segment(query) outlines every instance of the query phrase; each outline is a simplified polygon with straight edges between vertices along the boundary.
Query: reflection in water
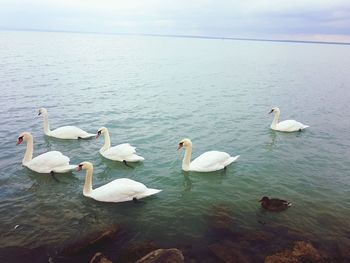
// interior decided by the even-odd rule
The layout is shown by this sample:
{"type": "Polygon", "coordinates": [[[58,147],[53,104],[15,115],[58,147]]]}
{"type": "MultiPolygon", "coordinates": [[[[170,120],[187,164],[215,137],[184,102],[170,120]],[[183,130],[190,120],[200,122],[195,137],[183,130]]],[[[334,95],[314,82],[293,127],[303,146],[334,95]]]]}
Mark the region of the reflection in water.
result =
{"type": "Polygon", "coordinates": [[[182,174],[184,178],[183,184],[184,188],[184,191],[187,192],[191,191],[193,183],[192,182],[189,175],[189,172],[183,171],[182,170],[182,174]]]}
{"type": "Polygon", "coordinates": [[[44,138],[45,145],[47,149],[51,149],[51,141],[49,137],[44,135],[43,134],[44,138]]]}
{"type": "Polygon", "coordinates": [[[271,146],[271,149],[275,147],[278,140],[277,136],[278,138],[277,132],[276,132],[272,130],[270,130],[270,135],[271,141],[269,145],[271,146]]]}
{"type": "Polygon", "coordinates": [[[279,143],[285,140],[290,139],[300,138],[304,135],[302,134],[308,131],[287,132],[280,132],[270,129],[269,136],[271,141],[267,144],[271,147],[268,148],[272,149],[278,147],[279,143]]]}
{"type": "MultiPolygon", "coordinates": [[[[45,152],[52,151],[59,151],[63,153],[64,155],[65,149],[69,149],[73,145],[75,146],[73,147],[80,148],[80,144],[81,140],[63,139],[61,139],[44,135],[43,133],[42,136],[44,138],[44,142],[45,144],[39,147],[45,148],[45,152]]],[[[67,156],[71,158],[73,156],[68,155],[68,153],[67,152],[67,156]]],[[[34,149],[35,151],[35,146],[34,149]]]]}
{"type": "Polygon", "coordinates": [[[62,184],[69,184],[74,181],[76,182],[80,180],[78,178],[74,176],[73,172],[62,173],[58,174],[50,175],[52,174],[43,174],[37,173],[25,167],[25,173],[34,183],[30,188],[35,187],[33,188],[38,187],[41,185],[48,185],[61,183],[62,184]]]}
{"type": "Polygon", "coordinates": [[[126,170],[131,170],[143,165],[143,162],[127,162],[127,164],[123,163],[124,162],[115,161],[105,158],[101,155],[99,153],[99,161],[100,159],[101,163],[105,163],[108,167],[108,169],[126,170]]]}

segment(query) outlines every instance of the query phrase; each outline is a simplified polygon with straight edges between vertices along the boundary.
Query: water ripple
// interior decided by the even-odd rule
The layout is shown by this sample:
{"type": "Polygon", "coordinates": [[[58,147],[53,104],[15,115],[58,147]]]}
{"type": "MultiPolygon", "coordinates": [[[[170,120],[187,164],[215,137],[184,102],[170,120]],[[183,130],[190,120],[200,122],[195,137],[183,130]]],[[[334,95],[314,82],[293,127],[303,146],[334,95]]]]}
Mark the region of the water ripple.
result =
{"type": "Polygon", "coordinates": [[[350,212],[348,192],[350,186],[349,159],[350,141],[346,133],[349,129],[349,94],[346,90],[350,81],[348,60],[344,62],[344,50],[329,44],[327,52],[320,51],[318,46],[306,46],[281,45],[284,55],[274,52],[275,45],[267,44],[242,45],[237,42],[115,36],[106,37],[89,35],[22,32],[0,32],[0,43],[7,48],[0,49],[0,73],[2,92],[0,99],[0,149],[0,191],[1,246],[20,246],[33,247],[45,245],[55,247],[82,236],[87,232],[117,223],[132,227],[134,239],[151,239],[167,242],[199,238],[207,232],[209,218],[213,215],[213,207],[225,206],[229,215],[243,228],[256,229],[258,220],[296,229],[314,236],[346,240],[350,212]],[[34,156],[50,150],[59,150],[70,157],[72,164],[87,160],[95,164],[94,186],[99,186],[121,177],[131,178],[164,191],[140,204],[103,204],[82,196],[85,173],[72,173],[60,176],[58,183],[47,175],[38,175],[21,166],[25,146],[14,147],[17,137],[22,131],[31,131],[34,137],[34,156]],[[113,145],[126,142],[136,146],[139,154],[145,157],[146,161],[131,168],[103,159],[98,152],[103,143],[101,139],[63,141],[45,137],[42,128],[42,119],[36,115],[38,107],[45,107],[49,110],[51,127],[55,128],[65,125],[76,125],[92,133],[102,126],[108,127],[113,145]],[[224,171],[205,174],[181,172],[181,163],[184,153],[176,150],[177,144],[184,136],[193,140],[193,158],[208,150],[219,150],[241,155],[240,159],[224,171]],[[288,134],[274,132],[268,129],[273,117],[266,113],[275,105],[281,106],[282,119],[295,118],[312,126],[304,132],[288,134]],[[293,201],[293,207],[283,214],[262,213],[257,202],[263,195],[284,198],[293,201]],[[332,54],[324,64],[324,54],[332,54]]]}

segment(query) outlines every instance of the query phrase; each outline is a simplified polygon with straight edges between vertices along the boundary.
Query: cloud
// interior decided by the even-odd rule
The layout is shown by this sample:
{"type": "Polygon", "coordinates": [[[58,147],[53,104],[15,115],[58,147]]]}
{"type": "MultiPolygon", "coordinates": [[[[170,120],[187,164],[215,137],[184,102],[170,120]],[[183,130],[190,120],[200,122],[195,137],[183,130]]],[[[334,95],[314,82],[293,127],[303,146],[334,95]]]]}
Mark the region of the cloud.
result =
{"type": "Polygon", "coordinates": [[[350,2],[346,0],[295,0],[291,1],[281,0],[247,0],[243,1],[233,0],[194,0],[190,1],[180,0],[176,1],[170,0],[65,0],[0,0],[0,28],[24,28],[52,30],[87,31],[107,33],[143,33],[166,34],[193,34],[232,37],[258,37],[284,35],[350,35],[350,2]]]}

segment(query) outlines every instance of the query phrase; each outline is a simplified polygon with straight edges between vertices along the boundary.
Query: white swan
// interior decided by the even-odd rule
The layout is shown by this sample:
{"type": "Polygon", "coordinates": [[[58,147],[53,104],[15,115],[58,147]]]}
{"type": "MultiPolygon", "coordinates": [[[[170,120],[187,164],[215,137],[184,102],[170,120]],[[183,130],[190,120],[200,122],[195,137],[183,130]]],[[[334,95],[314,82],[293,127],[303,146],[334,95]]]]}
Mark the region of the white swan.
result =
{"type": "Polygon", "coordinates": [[[73,170],[78,166],[69,164],[70,159],[66,156],[64,156],[61,152],[57,151],[50,151],[33,158],[33,139],[32,135],[28,132],[22,132],[18,138],[17,145],[21,144],[23,141],[27,141],[27,146],[26,151],[24,157],[22,161],[23,166],[25,166],[34,171],[40,173],[65,173],[73,170]]]}
{"type": "Polygon", "coordinates": [[[135,162],[142,161],[145,159],[144,158],[136,154],[136,148],[132,146],[128,143],[119,144],[119,145],[112,147],[111,146],[109,133],[107,128],[103,127],[101,127],[98,131],[96,137],[97,139],[102,133],[104,136],[104,143],[103,147],[99,150],[100,154],[106,158],[111,160],[123,162],[135,162]]]}
{"type": "Polygon", "coordinates": [[[38,115],[43,115],[44,123],[44,134],[48,136],[57,138],[62,139],[85,139],[90,138],[95,136],[94,134],[88,133],[81,129],[75,126],[63,126],[51,131],[50,128],[48,118],[48,113],[46,109],[44,108],[40,108],[39,111],[38,115]]]}
{"type": "Polygon", "coordinates": [[[85,182],[83,190],[83,195],[87,197],[91,198],[97,201],[108,202],[122,202],[140,199],[149,196],[156,194],[163,190],[147,188],[144,184],[138,182],[127,178],[116,179],[96,189],[92,189],[93,165],[89,162],[83,162],[78,166],[77,171],[79,171],[83,169],[86,170],[86,175],[85,182]]]}
{"type": "Polygon", "coordinates": [[[209,151],[204,153],[191,162],[192,144],[191,139],[184,139],[179,143],[178,150],[185,146],[185,150],[186,149],[182,164],[182,169],[185,171],[189,171],[208,172],[220,170],[224,168],[239,158],[240,155],[233,157],[229,155],[229,154],[225,152],[213,151],[209,151]]]}
{"type": "Polygon", "coordinates": [[[274,113],[275,115],[271,125],[271,129],[279,131],[288,132],[300,131],[310,126],[308,126],[294,120],[287,120],[280,122],[279,123],[280,109],[277,107],[273,107],[269,113],[274,113]]]}

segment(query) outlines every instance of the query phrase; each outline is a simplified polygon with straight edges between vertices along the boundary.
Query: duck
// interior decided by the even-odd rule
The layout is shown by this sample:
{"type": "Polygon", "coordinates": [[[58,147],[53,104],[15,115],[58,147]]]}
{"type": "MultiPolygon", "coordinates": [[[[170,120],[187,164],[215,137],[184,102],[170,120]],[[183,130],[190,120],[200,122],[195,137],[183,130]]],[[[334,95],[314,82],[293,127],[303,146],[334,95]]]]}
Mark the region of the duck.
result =
{"type": "Polygon", "coordinates": [[[77,165],[71,165],[69,157],[65,156],[61,152],[57,151],[50,151],[37,156],[33,159],[33,137],[30,132],[24,132],[19,135],[16,145],[20,145],[24,140],[27,144],[26,151],[24,157],[22,161],[22,165],[37,173],[47,173],[51,174],[56,173],[66,173],[72,171],[77,168],[77,165]]]}
{"type": "Polygon", "coordinates": [[[137,162],[142,161],[145,159],[143,157],[136,154],[136,148],[132,146],[128,143],[125,143],[121,144],[111,147],[110,137],[108,129],[106,127],[102,127],[98,129],[97,133],[96,138],[100,137],[101,134],[104,135],[104,145],[100,148],[99,153],[105,158],[110,160],[122,162],[127,165],[127,162],[137,162]]]}
{"type": "Polygon", "coordinates": [[[301,131],[309,127],[308,125],[305,125],[300,122],[293,120],[284,120],[286,121],[279,122],[280,110],[278,107],[273,107],[269,113],[269,114],[274,113],[274,118],[270,127],[273,130],[284,132],[290,132],[301,131]]]}
{"type": "Polygon", "coordinates": [[[178,145],[178,150],[185,147],[185,154],[182,163],[182,170],[187,171],[206,172],[210,172],[217,171],[223,169],[230,164],[238,159],[240,155],[233,157],[229,154],[225,152],[217,151],[208,151],[202,154],[195,159],[191,162],[192,147],[192,143],[190,139],[186,138],[180,141],[178,145]]]}
{"type": "Polygon", "coordinates": [[[154,195],[162,191],[163,190],[157,189],[147,188],[143,183],[138,182],[131,179],[125,178],[116,179],[104,185],[94,189],[92,189],[93,165],[92,163],[86,161],[79,164],[76,171],[86,170],[85,185],[84,183],[83,194],[84,196],[102,202],[113,202],[115,203],[120,202],[133,201],[144,198],[149,196],[154,195]]]}
{"type": "Polygon", "coordinates": [[[95,134],[89,133],[75,126],[63,126],[51,131],[50,128],[48,118],[48,111],[44,108],[40,108],[38,114],[43,116],[44,123],[43,128],[44,126],[44,134],[47,136],[56,138],[61,139],[86,139],[90,138],[95,137],[95,134]]]}
{"type": "Polygon", "coordinates": [[[289,207],[292,206],[292,203],[285,200],[280,199],[276,198],[270,198],[266,196],[264,196],[259,202],[261,203],[261,207],[269,211],[272,211],[277,212],[285,210],[289,207]]]}

